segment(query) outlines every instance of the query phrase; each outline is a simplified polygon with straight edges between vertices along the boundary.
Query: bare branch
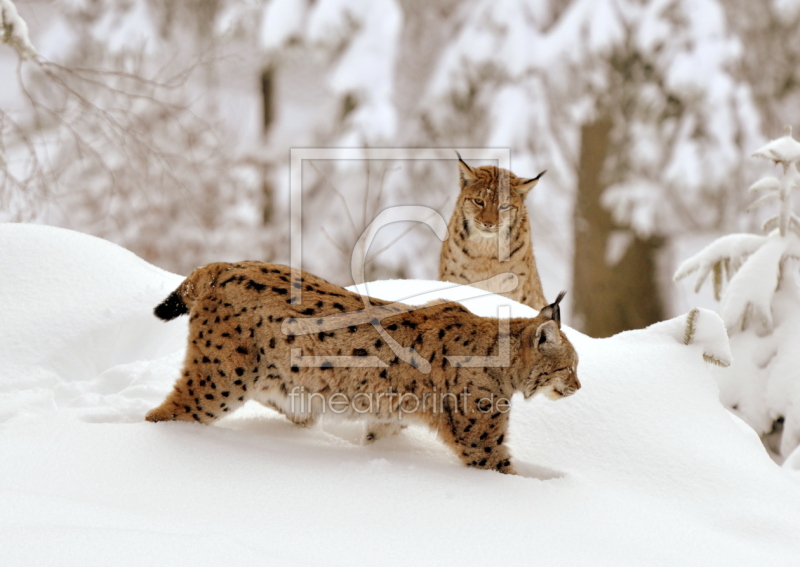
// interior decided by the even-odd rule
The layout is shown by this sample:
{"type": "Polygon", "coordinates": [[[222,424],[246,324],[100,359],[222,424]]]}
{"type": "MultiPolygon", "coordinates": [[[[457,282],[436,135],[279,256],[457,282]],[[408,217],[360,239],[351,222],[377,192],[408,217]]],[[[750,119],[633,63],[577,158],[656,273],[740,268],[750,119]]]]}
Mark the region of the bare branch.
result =
{"type": "Polygon", "coordinates": [[[346,250],[337,243],[335,241],[330,235],[327,231],[323,225],[321,229],[324,235],[333,246],[347,259],[348,254],[346,250]]]}
{"type": "MultiPolygon", "coordinates": [[[[404,237],[412,231],[422,226],[419,222],[414,222],[399,235],[390,242],[375,252],[365,261],[365,265],[367,265],[377,258],[380,255],[392,247],[404,237]]],[[[436,209],[441,210],[447,203],[449,200],[448,196],[436,209]]],[[[427,220],[436,214],[433,212],[423,218],[423,221],[427,220]]]]}
{"type": "Polygon", "coordinates": [[[311,166],[319,173],[322,178],[329,186],[339,198],[343,204],[352,229],[352,234],[354,238],[358,238],[359,232],[352,217],[347,201],[343,194],[336,188],[330,180],[316,165],[313,161],[310,161],[311,166]]]}

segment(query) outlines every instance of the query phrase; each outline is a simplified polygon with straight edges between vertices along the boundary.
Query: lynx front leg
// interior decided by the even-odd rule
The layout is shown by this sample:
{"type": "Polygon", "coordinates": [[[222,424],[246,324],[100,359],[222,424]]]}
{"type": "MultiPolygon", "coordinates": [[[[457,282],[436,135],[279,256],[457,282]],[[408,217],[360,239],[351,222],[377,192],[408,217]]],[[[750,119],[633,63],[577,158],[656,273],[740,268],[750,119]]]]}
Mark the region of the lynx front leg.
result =
{"type": "Polygon", "coordinates": [[[369,425],[364,441],[365,444],[372,443],[382,438],[398,434],[403,429],[406,427],[398,422],[374,422],[369,425]]]}
{"type": "Polygon", "coordinates": [[[507,474],[517,474],[510,460],[510,453],[504,443],[508,426],[508,413],[489,413],[475,412],[464,416],[452,412],[446,419],[446,424],[440,428],[440,434],[445,442],[454,450],[464,464],[471,467],[495,470],[507,474]]]}

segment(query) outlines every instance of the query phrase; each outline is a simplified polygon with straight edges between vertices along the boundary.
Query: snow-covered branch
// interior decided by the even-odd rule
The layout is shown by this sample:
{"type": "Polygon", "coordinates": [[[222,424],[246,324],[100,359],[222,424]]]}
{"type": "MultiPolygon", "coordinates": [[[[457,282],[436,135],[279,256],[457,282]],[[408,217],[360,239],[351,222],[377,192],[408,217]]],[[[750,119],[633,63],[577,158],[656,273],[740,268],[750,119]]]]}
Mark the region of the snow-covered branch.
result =
{"type": "Polygon", "coordinates": [[[37,53],[29,37],[27,24],[19,14],[12,0],[0,0],[0,39],[17,51],[20,58],[24,60],[35,58],[37,53]]]}
{"type": "Polygon", "coordinates": [[[776,200],[780,202],[778,214],[766,220],[763,226],[764,231],[770,231],[778,228],[782,236],[786,236],[789,230],[794,230],[796,234],[800,235],[800,218],[793,214],[792,191],[800,187],[800,174],[798,174],[797,165],[800,160],[800,144],[792,136],[792,126],[786,126],[784,136],[770,142],[754,152],[753,157],[770,160],[782,166],[783,176],[780,180],[770,177],[764,179],[751,186],[750,192],[767,192],[767,194],[752,204],[749,209],[755,208],[768,201],[776,200]]]}
{"type": "Polygon", "coordinates": [[[792,136],[792,127],[787,125],[785,128],[785,136],[772,141],[755,151],[752,155],[759,158],[766,159],[779,163],[786,167],[790,164],[800,162],[800,144],[792,136]]]}
{"type": "Polygon", "coordinates": [[[767,241],[768,237],[754,234],[733,234],[719,238],[702,250],[682,263],[677,270],[673,280],[678,281],[694,273],[699,272],[695,287],[697,293],[710,273],[714,272],[714,279],[715,295],[720,299],[719,289],[721,285],[723,272],[727,275],[731,276],[746,257],[754,253],[767,241]]]}

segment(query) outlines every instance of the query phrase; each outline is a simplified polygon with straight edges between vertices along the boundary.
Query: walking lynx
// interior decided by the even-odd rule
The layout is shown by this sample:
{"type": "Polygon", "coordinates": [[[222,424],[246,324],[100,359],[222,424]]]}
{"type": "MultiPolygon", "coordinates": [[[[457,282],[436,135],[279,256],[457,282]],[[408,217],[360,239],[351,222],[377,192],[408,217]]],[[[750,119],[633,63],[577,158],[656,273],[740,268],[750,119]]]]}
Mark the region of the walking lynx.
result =
{"type": "Polygon", "coordinates": [[[303,271],[257,262],[217,263],[195,270],[154,312],[165,321],[188,313],[189,333],[186,357],[181,375],[165,401],[146,415],[149,421],[182,420],[210,424],[252,399],[278,410],[299,425],[311,425],[319,415],[330,412],[347,418],[364,418],[370,425],[367,441],[398,431],[403,423],[422,423],[434,429],[465,465],[514,474],[506,444],[511,396],[519,390],[526,399],[540,392],[555,400],[571,395],[581,386],[577,376],[578,355],[560,327],[559,298],[533,318],[502,320],[478,317],[457,303],[441,302],[417,308],[360,296],[303,271]]]}

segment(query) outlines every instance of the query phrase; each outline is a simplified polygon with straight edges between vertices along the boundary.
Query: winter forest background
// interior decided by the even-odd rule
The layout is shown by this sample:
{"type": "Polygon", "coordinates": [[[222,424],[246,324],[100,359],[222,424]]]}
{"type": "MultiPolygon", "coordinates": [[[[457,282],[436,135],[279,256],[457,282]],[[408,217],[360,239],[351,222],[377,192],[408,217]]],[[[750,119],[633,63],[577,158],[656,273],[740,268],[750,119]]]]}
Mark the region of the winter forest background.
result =
{"type": "MultiPolygon", "coordinates": [[[[603,337],[670,318],[696,305],[719,309],[708,287],[696,296],[692,281],[672,282],[679,264],[719,237],[734,233],[765,234],[761,225],[778,211],[776,203],[751,211],[747,188],[766,175],[782,176],[780,166],[750,156],[800,118],[800,0],[695,0],[252,0],[93,0],[45,1],[1,0],[4,45],[0,51],[0,221],[51,224],[93,234],[122,245],[153,264],[181,274],[210,261],[249,259],[289,262],[289,152],[291,148],[509,148],[513,172],[528,177],[549,170],[528,199],[536,255],[547,299],[568,288],[568,324],[594,337],[603,337]]],[[[458,187],[454,160],[326,160],[303,163],[303,267],[341,285],[351,285],[350,255],[358,238],[380,211],[395,205],[426,205],[449,219],[458,187]]],[[[431,230],[414,223],[398,223],[379,232],[367,258],[366,279],[436,278],[440,242],[431,230]]],[[[797,386],[770,391],[764,375],[751,387],[723,388],[723,400],[768,439],[793,411],[783,395],[797,386]]],[[[782,384],[800,381],[790,363],[783,362],[782,384]]],[[[771,320],[751,331],[759,341],[778,325],[771,320]]],[[[800,442],[800,432],[783,448],[770,446],[783,457],[800,442]]],[[[783,270],[793,256],[787,244],[776,260],[783,270]]],[[[743,256],[754,251],[735,249],[731,278],[743,256]]],[[[768,360],[750,364],[750,376],[770,365],[768,360]]],[[[724,283],[718,267],[714,271],[718,297],[724,283]]],[[[778,274],[794,282],[796,269],[778,274]]]]}

